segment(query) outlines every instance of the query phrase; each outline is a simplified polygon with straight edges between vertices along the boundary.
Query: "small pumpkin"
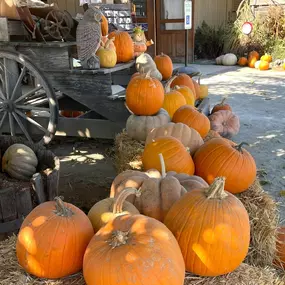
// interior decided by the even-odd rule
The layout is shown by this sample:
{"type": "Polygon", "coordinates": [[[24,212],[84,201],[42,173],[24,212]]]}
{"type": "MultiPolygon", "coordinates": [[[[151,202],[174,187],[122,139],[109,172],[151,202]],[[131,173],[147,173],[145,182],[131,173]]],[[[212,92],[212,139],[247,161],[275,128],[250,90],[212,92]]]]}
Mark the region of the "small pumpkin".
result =
{"type": "Polygon", "coordinates": [[[249,57],[248,62],[248,66],[251,68],[255,68],[255,63],[259,60],[255,57],[249,57]]]}
{"type": "Polygon", "coordinates": [[[142,160],[143,166],[145,170],[154,169],[160,169],[160,160],[158,155],[161,153],[163,156],[165,163],[166,171],[174,171],[178,173],[185,173],[190,175],[194,174],[195,167],[191,155],[187,151],[183,144],[177,139],[173,137],[158,137],[150,143],[146,145],[142,155],[142,160]]]}
{"type": "Polygon", "coordinates": [[[199,188],[186,194],[174,204],[166,216],[164,223],[172,232],[178,241],[186,266],[186,270],[196,275],[205,276],[217,276],[226,274],[231,272],[238,268],[245,258],[248,252],[250,241],[250,227],[249,216],[244,206],[238,198],[224,190],[225,178],[217,177],[208,188],[199,188]]]}
{"type": "Polygon", "coordinates": [[[184,124],[180,123],[173,123],[171,122],[169,123],[161,126],[150,131],[146,139],[146,145],[150,143],[154,140],[159,137],[164,136],[164,137],[169,136],[177,138],[187,149],[188,147],[192,156],[198,148],[204,143],[203,140],[200,135],[195,129],[191,128],[184,124]]]}
{"type": "Polygon", "coordinates": [[[246,191],[253,183],[256,178],[256,164],[254,159],[250,153],[242,147],[247,143],[237,144],[227,139],[221,138],[213,138],[202,145],[196,152],[193,158],[195,165],[195,174],[203,178],[206,182],[210,184],[214,181],[215,177],[222,176],[226,178],[225,189],[234,194],[240,193],[246,191]]]}
{"type": "Polygon", "coordinates": [[[177,91],[183,95],[186,101],[187,106],[188,105],[195,106],[195,101],[196,99],[194,94],[190,88],[186,86],[176,86],[175,85],[174,90],[177,91]]]}
{"type": "Polygon", "coordinates": [[[128,119],[126,125],[126,130],[128,135],[132,138],[139,141],[145,141],[148,135],[153,129],[158,128],[167,124],[170,122],[170,118],[168,114],[164,109],[160,109],[158,113],[152,116],[141,116],[131,115],[128,119]]]}
{"type": "Polygon", "coordinates": [[[128,107],[135,115],[150,116],[157,114],[160,109],[162,108],[164,100],[164,89],[160,81],[155,78],[151,78],[149,74],[143,74],[140,76],[134,77],[129,83],[126,90],[126,103],[128,107]]]}
{"type": "Polygon", "coordinates": [[[237,61],[237,56],[235,54],[229,53],[225,55],[224,56],[222,60],[222,64],[225,66],[232,66],[236,65],[238,60],[237,61]]]}
{"type": "Polygon", "coordinates": [[[261,61],[259,66],[259,70],[265,71],[263,70],[269,70],[270,65],[269,62],[265,61],[261,61]]]}
{"type": "Polygon", "coordinates": [[[113,41],[113,39],[112,39],[108,41],[107,41],[104,47],[101,46],[96,53],[99,58],[100,62],[100,67],[105,68],[111,68],[115,66],[117,62],[117,56],[116,51],[111,48],[109,48],[109,46],[113,41]]]}
{"type": "Polygon", "coordinates": [[[193,107],[189,105],[186,105],[181,107],[174,113],[172,121],[175,123],[183,123],[192,128],[196,130],[201,136],[203,138],[207,135],[210,129],[210,122],[207,116],[206,116],[197,110],[193,107]]]}
{"type": "Polygon", "coordinates": [[[131,37],[128,32],[122,31],[114,31],[108,35],[109,40],[110,39],[114,38],[114,44],[116,48],[117,60],[118,63],[121,62],[125,63],[131,61],[134,57],[134,53],[133,42],[131,37]]]}
{"type": "Polygon", "coordinates": [[[180,73],[180,74],[174,76],[169,80],[170,84],[170,88],[174,88],[176,86],[186,86],[190,88],[194,94],[196,99],[196,97],[197,97],[193,80],[191,77],[184,73],[180,73]]]}
{"type": "Polygon", "coordinates": [[[137,189],[133,188],[126,188],[118,194],[116,198],[107,198],[98,202],[90,209],[88,213],[88,217],[91,222],[95,233],[104,226],[110,221],[119,216],[130,214],[134,215],[135,214],[140,214],[136,207],[128,201],[125,201],[127,197],[131,195],[140,196],[141,192],[137,189]]]}
{"type": "Polygon", "coordinates": [[[248,58],[255,58],[256,60],[256,61],[260,59],[260,56],[258,52],[253,50],[253,51],[250,52],[248,56],[248,58]]]}
{"type": "Polygon", "coordinates": [[[102,14],[101,30],[102,36],[107,36],[108,34],[108,21],[106,17],[102,14]]]}
{"type": "Polygon", "coordinates": [[[173,71],[173,64],[171,58],[167,55],[163,53],[162,53],[159,55],[155,56],[154,60],[158,70],[159,70],[162,75],[162,79],[164,80],[168,80],[171,78],[173,71]]]}
{"type": "Polygon", "coordinates": [[[248,59],[245,57],[240,57],[238,61],[238,65],[241,66],[247,66],[248,63],[248,59]]]}
{"type": "Polygon", "coordinates": [[[60,113],[61,116],[69,118],[76,118],[84,114],[84,112],[80,111],[75,111],[65,110],[61,110],[60,113]]]}
{"type": "Polygon", "coordinates": [[[222,55],[216,58],[216,64],[218,65],[222,65],[222,63],[224,55],[222,55]]]}
{"type": "Polygon", "coordinates": [[[25,271],[40,278],[55,279],[65,277],[78,272],[82,269],[83,257],[87,246],[94,234],[93,228],[91,223],[87,216],[80,209],[73,205],[68,203],[64,203],[59,197],[55,197],[55,202],[51,201],[43,203],[33,209],[25,219],[22,225],[17,239],[16,248],[16,252],[19,264],[23,267],[25,271]]]}
{"type": "Polygon", "coordinates": [[[213,130],[219,133],[222,137],[230,139],[231,138],[239,133],[240,127],[240,122],[239,117],[230,111],[226,110],[221,110],[216,112],[209,116],[210,124],[211,122],[211,130],[213,130]]]}
{"type": "Polygon", "coordinates": [[[147,49],[147,45],[143,42],[134,42],[134,56],[136,57],[140,55],[146,51],[147,49]]]}
{"type": "Polygon", "coordinates": [[[230,105],[229,104],[225,104],[225,103],[227,99],[227,97],[224,97],[221,102],[215,105],[212,110],[211,113],[212,114],[216,112],[221,110],[225,110],[232,111],[232,109],[230,105]]]}
{"type": "Polygon", "coordinates": [[[92,239],[86,250],[83,263],[83,274],[87,285],[120,285],[132,285],[136,284],[145,285],[156,284],[159,277],[159,285],[179,285],[183,284],[185,276],[185,267],[182,255],[177,242],[172,234],[165,225],[155,219],[140,215],[126,215],[118,217],[110,222],[97,233],[92,239]]]}
{"type": "Polygon", "coordinates": [[[272,61],[272,56],[266,53],[266,54],[261,57],[261,61],[265,61],[269,63],[273,62],[272,61]]]}
{"type": "Polygon", "coordinates": [[[27,146],[23,144],[13,144],[6,150],[2,158],[2,171],[8,174],[13,178],[25,181],[29,181],[36,172],[36,169],[38,164],[38,160],[36,155],[32,149],[27,146]]]}

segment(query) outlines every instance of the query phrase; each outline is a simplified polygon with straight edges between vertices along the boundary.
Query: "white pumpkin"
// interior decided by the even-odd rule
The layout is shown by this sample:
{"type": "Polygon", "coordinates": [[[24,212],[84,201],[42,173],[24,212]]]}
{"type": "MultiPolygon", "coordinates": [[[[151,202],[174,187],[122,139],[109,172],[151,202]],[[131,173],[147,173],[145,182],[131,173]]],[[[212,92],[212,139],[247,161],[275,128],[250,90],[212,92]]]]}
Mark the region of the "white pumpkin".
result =
{"type": "Polygon", "coordinates": [[[259,60],[260,61],[256,61],[255,64],[255,69],[259,69],[259,68],[261,61],[259,60]]]}
{"type": "Polygon", "coordinates": [[[218,65],[222,65],[222,63],[224,55],[222,55],[216,58],[216,64],[218,65]]]}
{"type": "Polygon", "coordinates": [[[12,144],[6,151],[3,156],[2,161],[2,171],[7,173],[13,178],[25,181],[29,181],[36,172],[36,168],[38,164],[38,160],[35,154],[32,149],[27,146],[23,144],[12,144]]]}
{"type": "Polygon", "coordinates": [[[167,124],[171,121],[169,115],[166,110],[162,109],[160,109],[160,110],[156,115],[150,116],[141,116],[131,115],[128,119],[126,125],[126,130],[128,135],[132,138],[139,141],[145,141],[149,132],[153,129],[167,124]]]}
{"type": "Polygon", "coordinates": [[[238,60],[236,55],[231,53],[229,53],[225,55],[222,60],[222,64],[226,66],[232,66],[236,65],[238,60]]]}

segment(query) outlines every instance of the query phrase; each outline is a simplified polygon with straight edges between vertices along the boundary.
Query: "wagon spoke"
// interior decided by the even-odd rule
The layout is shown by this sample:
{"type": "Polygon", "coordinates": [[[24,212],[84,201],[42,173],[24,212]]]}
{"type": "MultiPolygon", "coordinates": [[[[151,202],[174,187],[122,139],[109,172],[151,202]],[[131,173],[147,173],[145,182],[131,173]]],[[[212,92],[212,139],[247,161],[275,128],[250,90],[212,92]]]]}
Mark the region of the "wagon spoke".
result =
{"type": "Polygon", "coordinates": [[[5,84],[6,94],[7,99],[9,99],[10,95],[9,88],[9,74],[8,74],[6,66],[7,66],[7,60],[9,59],[4,58],[3,63],[3,69],[4,77],[4,81],[3,83],[5,84]]]}
{"type": "Polygon", "coordinates": [[[39,86],[30,91],[24,94],[15,100],[14,103],[15,103],[19,102],[27,97],[29,97],[31,95],[35,94],[35,93],[43,88],[42,86],[39,86]]]}
{"type": "Polygon", "coordinates": [[[0,99],[1,101],[6,100],[6,99],[3,92],[1,86],[0,89],[0,99]]]}
{"type": "Polygon", "coordinates": [[[33,105],[16,105],[16,108],[25,110],[29,110],[42,111],[50,112],[50,109],[49,108],[37,107],[33,105]]]}
{"type": "Polygon", "coordinates": [[[15,110],[16,113],[23,118],[32,124],[39,129],[46,133],[47,131],[46,129],[37,122],[29,117],[28,118],[25,114],[18,110],[15,110]]]}
{"type": "Polygon", "coordinates": [[[0,129],[1,129],[4,122],[7,116],[7,111],[5,111],[0,122],[0,129]]]}
{"type": "Polygon", "coordinates": [[[33,142],[28,132],[25,127],[21,121],[21,120],[15,112],[12,112],[14,118],[18,124],[24,134],[28,140],[28,141],[33,142]]]}
{"type": "Polygon", "coordinates": [[[26,66],[24,66],[18,79],[14,88],[11,96],[11,100],[13,100],[19,88],[19,85],[20,87],[22,81],[27,69],[26,66]]]}
{"type": "Polygon", "coordinates": [[[9,119],[10,131],[12,136],[15,136],[15,132],[14,123],[13,117],[11,113],[9,113],[9,119]]]}

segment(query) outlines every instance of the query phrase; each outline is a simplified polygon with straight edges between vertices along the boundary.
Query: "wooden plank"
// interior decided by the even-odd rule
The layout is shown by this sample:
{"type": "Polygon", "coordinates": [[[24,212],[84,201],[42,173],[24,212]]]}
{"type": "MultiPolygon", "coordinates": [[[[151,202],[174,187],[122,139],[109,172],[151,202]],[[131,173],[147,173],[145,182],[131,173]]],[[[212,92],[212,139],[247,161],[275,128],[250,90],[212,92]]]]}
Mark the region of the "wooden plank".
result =
{"type": "Polygon", "coordinates": [[[200,112],[207,116],[211,115],[210,114],[210,100],[209,98],[205,98],[201,101],[198,101],[198,103],[196,107],[197,107],[200,112]]]}
{"type": "MultiPolygon", "coordinates": [[[[2,216],[2,220],[3,222],[10,221],[16,219],[17,219],[17,210],[15,193],[14,189],[10,188],[6,188],[8,189],[0,189],[0,204],[2,216]]],[[[1,228],[1,223],[0,226],[1,228]]]]}
{"type": "Polygon", "coordinates": [[[30,188],[26,188],[16,192],[16,204],[18,216],[18,218],[21,218],[26,216],[33,210],[33,206],[30,188]]]}
{"type": "Polygon", "coordinates": [[[9,42],[10,39],[9,34],[8,26],[8,22],[6,18],[0,17],[0,43],[1,41],[5,42],[9,42]]]}
{"type": "Polygon", "coordinates": [[[0,225],[0,234],[3,234],[13,232],[19,230],[22,224],[24,219],[23,218],[19,218],[8,222],[2,223],[0,225]]]}
{"type": "Polygon", "coordinates": [[[11,43],[4,42],[0,42],[0,46],[4,46],[6,45],[20,47],[28,47],[47,48],[54,48],[65,47],[69,47],[76,46],[76,42],[20,42],[14,41],[16,42],[9,42],[11,43]]]}

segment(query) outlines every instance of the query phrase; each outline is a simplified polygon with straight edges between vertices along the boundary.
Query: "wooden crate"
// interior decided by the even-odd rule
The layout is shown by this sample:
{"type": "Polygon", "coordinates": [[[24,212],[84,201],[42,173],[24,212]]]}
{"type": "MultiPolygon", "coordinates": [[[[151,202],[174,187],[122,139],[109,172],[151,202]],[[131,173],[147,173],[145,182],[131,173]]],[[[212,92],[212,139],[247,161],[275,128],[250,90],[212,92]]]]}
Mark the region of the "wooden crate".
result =
{"type": "Polygon", "coordinates": [[[14,40],[26,39],[25,38],[29,35],[24,26],[21,20],[12,20],[5,17],[0,17],[0,41],[7,42],[14,40]]]}

